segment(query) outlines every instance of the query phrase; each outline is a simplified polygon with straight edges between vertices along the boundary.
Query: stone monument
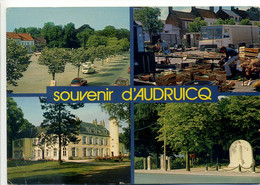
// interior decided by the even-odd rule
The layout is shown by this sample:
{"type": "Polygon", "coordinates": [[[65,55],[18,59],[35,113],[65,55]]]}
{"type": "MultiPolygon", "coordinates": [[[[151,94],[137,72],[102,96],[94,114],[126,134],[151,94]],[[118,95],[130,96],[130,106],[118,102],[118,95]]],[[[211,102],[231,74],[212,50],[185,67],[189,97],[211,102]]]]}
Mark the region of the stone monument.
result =
{"type": "Polygon", "coordinates": [[[230,160],[230,164],[227,166],[230,168],[234,168],[240,165],[240,166],[245,168],[249,168],[252,166],[250,165],[254,165],[253,152],[252,148],[249,142],[248,142],[244,140],[237,140],[232,143],[229,149],[230,160]]]}

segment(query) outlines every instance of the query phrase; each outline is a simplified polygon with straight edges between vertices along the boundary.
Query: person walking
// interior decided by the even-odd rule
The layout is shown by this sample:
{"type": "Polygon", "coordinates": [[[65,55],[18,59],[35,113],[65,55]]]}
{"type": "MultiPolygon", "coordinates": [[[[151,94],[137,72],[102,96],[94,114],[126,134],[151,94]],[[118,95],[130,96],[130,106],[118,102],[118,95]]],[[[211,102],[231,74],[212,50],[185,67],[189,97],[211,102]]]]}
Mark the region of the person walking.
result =
{"type": "Polygon", "coordinates": [[[234,49],[230,48],[227,48],[223,46],[220,49],[220,53],[225,53],[225,55],[226,55],[224,59],[225,61],[224,66],[227,76],[228,80],[229,79],[232,77],[232,73],[230,69],[230,65],[234,62],[238,60],[238,51],[237,53],[234,49]]]}

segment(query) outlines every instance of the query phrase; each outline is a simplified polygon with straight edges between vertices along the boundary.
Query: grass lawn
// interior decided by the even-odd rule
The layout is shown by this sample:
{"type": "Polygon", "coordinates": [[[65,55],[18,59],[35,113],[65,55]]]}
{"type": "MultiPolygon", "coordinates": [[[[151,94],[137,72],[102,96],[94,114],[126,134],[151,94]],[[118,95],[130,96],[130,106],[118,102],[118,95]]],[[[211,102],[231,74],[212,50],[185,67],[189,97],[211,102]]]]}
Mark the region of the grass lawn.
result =
{"type": "Polygon", "coordinates": [[[66,183],[70,184],[97,183],[111,183],[130,182],[130,162],[128,161],[118,163],[118,162],[111,163],[103,162],[73,163],[75,162],[64,162],[60,167],[57,161],[8,161],[8,181],[15,184],[55,184],[66,183]]]}

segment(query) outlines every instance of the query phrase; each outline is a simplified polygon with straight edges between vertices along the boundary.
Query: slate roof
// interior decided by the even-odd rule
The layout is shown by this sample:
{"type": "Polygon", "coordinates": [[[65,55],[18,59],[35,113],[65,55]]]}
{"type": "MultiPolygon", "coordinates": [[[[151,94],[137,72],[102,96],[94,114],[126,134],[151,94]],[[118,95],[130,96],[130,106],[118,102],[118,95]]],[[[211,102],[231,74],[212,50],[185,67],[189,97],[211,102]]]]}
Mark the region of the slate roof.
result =
{"type": "Polygon", "coordinates": [[[256,21],[260,21],[260,16],[258,16],[258,14],[253,12],[247,11],[248,17],[249,15],[250,20],[256,21]]]}
{"type": "Polygon", "coordinates": [[[222,11],[223,11],[230,16],[234,17],[238,17],[236,16],[241,17],[238,15],[234,12],[230,10],[222,9],[222,11]]]}
{"type": "Polygon", "coordinates": [[[94,135],[105,136],[109,136],[109,131],[104,127],[100,125],[96,125],[92,123],[82,122],[80,126],[80,134],[87,134],[94,135]]]}
{"type": "Polygon", "coordinates": [[[179,19],[184,20],[193,20],[197,17],[191,13],[187,12],[183,12],[174,10],[172,10],[172,13],[176,15],[179,19]]]}
{"type": "Polygon", "coordinates": [[[218,17],[215,13],[210,10],[196,8],[196,9],[200,15],[200,16],[204,18],[208,18],[217,19],[218,17]]]}

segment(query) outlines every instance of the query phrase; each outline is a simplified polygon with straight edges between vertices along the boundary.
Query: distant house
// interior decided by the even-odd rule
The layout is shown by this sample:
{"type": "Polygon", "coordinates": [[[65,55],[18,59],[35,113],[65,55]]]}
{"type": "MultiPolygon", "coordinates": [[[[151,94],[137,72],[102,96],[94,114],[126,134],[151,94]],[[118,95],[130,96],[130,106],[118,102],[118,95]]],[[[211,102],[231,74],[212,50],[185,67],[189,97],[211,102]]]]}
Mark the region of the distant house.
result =
{"type": "Polygon", "coordinates": [[[223,20],[230,19],[232,18],[236,21],[234,22],[238,22],[241,21],[242,17],[238,15],[234,12],[230,10],[222,9],[222,8],[220,5],[218,12],[216,13],[218,17],[222,19],[223,20]]]}
{"type": "Polygon", "coordinates": [[[207,22],[208,25],[212,25],[217,22],[218,17],[217,15],[214,11],[214,7],[210,7],[210,9],[209,10],[196,8],[197,7],[192,7],[191,12],[193,14],[197,17],[199,17],[203,20],[207,22]]]}
{"type": "Polygon", "coordinates": [[[232,11],[241,17],[241,19],[249,19],[254,25],[254,22],[260,22],[260,19],[259,12],[257,13],[252,12],[243,10],[241,10],[238,8],[234,8],[234,6],[231,6],[231,11],[232,11]]]}
{"type": "Polygon", "coordinates": [[[183,38],[183,34],[184,36],[188,31],[188,23],[193,22],[195,20],[196,16],[193,14],[189,12],[186,12],[176,11],[171,8],[173,7],[169,7],[169,12],[165,22],[165,24],[172,25],[172,26],[180,29],[180,38],[183,38]]]}
{"type": "Polygon", "coordinates": [[[46,46],[46,40],[42,37],[33,37],[35,42],[36,49],[40,51],[46,46]]]}
{"type": "Polygon", "coordinates": [[[171,24],[165,24],[165,21],[163,21],[164,23],[164,27],[163,32],[161,32],[160,36],[162,40],[166,41],[170,46],[173,46],[175,44],[179,44],[180,42],[180,33],[181,29],[177,26],[175,26],[171,24]]]}
{"type": "Polygon", "coordinates": [[[16,41],[16,43],[22,45],[26,47],[29,53],[33,52],[31,48],[31,47],[36,44],[35,43],[34,39],[32,38],[30,34],[26,33],[18,33],[12,32],[8,32],[6,33],[7,39],[12,39],[16,41]]]}

